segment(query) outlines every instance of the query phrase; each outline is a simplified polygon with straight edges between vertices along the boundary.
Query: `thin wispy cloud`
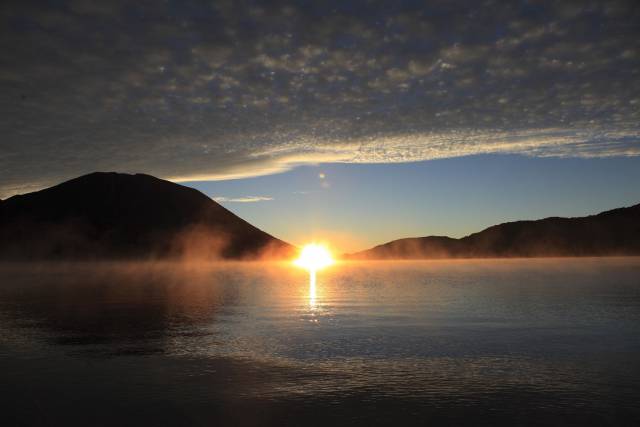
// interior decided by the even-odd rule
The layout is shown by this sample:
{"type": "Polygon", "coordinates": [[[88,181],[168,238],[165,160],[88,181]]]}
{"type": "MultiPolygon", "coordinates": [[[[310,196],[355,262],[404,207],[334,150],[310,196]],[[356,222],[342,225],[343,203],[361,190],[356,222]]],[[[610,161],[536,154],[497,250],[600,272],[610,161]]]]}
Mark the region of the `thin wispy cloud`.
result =
{"type": "Polygon", "coordinates": [[[640,11],[635,1],[495,2],[491,1],[375,2],[253,2],[249,4],[235,1],[160,3],[115,1],[100,3],[80,1],[49,2],[16,0],[5,3],[0,13],[0,106],[2,110],[0,152],[0,197],[51,184],[93,170],[144,172],[174,180],[224,179],[277,173],[301,164],[329,162],[405,162],[484,153],[513,153],[534,156],[584,157],[637,156],[640,152],[640,11]]]}
{"type": "Polygon", "coordinates": [[[217,197],[213,197],[213,200],[220,203],[254,203],[258,202],[271,201],[275,199],[273,197],[263,196],[253,196],[233,197],[229,197],[219,196],[217,197]]]}

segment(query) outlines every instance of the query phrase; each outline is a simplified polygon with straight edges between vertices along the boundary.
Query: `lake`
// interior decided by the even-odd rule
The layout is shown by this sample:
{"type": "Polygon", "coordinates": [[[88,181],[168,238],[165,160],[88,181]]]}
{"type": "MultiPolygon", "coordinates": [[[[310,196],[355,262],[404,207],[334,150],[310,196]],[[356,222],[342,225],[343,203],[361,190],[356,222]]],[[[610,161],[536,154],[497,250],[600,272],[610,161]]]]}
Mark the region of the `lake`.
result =
{"type": "Polygon", "coordinates": [[[288,264],[234,263],[204,266],[163,263],[3,265],[0,270],[0,425],[229,425],[246,426],[365,425],[640,425],[640,258],[475,260],[400,262],[347,262],[319,271],[315,285],[310,283],[309,274],[288,264]]]}

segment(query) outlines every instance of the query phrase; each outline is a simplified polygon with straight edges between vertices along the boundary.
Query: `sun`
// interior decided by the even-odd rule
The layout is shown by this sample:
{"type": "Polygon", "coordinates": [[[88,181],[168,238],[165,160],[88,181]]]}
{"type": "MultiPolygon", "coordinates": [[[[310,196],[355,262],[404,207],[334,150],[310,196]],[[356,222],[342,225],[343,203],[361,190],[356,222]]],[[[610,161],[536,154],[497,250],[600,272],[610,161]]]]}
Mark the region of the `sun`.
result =
{"type": "Polygon", "coordinates": [[[334,263],[334,261],[329,250],[324,245],[313,243],[304,246],[298,258],[294,262],[294,264],[310,271],[316,271],[334,263]]]}

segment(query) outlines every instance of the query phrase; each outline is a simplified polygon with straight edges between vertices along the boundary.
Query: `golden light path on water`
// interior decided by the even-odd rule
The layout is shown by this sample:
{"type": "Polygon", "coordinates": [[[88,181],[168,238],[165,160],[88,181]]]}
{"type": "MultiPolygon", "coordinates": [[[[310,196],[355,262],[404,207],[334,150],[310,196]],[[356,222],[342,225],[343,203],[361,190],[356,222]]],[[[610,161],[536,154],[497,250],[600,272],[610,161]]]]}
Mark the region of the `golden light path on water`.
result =
{"type": "Polygon", "coordinates": [[[315,243],[311,243],[303,247],[299,256],[294,262],[296,266],[307,269],[309,272],[309,306],[313,309],[316,305],[316,276],[317,271],[333,264],[334,261],[329,250],[323,245],[315,243]]]}
{"type": "Polygon", "coordinates": [[[316,271],[314,270],[310,270],[309,275],[310,273],[309,282],[309,305],[312,309],[316,306],[316,271]]]}

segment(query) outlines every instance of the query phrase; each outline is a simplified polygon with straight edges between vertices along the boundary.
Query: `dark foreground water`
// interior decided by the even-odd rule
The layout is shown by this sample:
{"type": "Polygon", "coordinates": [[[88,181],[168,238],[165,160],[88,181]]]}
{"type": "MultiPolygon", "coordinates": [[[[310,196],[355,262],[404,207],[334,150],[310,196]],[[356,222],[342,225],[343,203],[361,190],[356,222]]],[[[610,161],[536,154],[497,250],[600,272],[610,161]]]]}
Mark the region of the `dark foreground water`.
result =
{"type": "Polygon", "coordinates": [[[275,426],[340,425],[640,425],[640,258],[610,259],[514,260],[435,262],[359,263],[336,266],[319,273],[314,290],[306,273],[288,265],[242,264],[200,268],[167,264],[29,265],[0,267],[0,425],[271,425],[275,426]]]}

